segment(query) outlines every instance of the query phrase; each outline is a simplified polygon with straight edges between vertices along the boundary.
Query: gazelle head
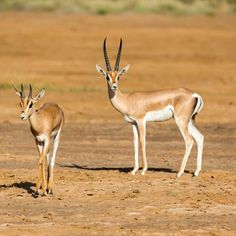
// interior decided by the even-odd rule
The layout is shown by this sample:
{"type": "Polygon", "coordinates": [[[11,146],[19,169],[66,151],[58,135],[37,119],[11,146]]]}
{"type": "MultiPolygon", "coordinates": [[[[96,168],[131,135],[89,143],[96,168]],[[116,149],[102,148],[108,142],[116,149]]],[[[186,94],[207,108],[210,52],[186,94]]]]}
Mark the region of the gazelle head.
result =
{"type": "Polygon", "coordinates": [[[32,87],[30,84],[29,89],[30,89],[29,94],[28,96],[25,96],[23,85],[21,83],[21,89],[20,91],[18,90],[13,86],[17,95],[20,97],[20,101],[21,111],[20,118],[23,120],[25,120],[32,115],[32,114],[34,110],[34,104],[40,100],[44,95],[45,93],[45,89],[42,89],[33,99],[32,94],[32,87]]]}
{"type": "Polygon", "coordinates": [[[98,65],[96,65],[97,71],[104,76],[107,80],[109,87],[114,91],[118,89],[118,83],[120,76],[127,72],[129,68],[129,64],[120,70],[119,71],[119,66],[121,54],[122,46],[122,39],[120,39],[120,43],[118,52],[117,56],[114,70],[111,68],[107,52],[106,47],[106,38],[104,39],[103,50],[104,56],[107,70],[106,71],[98,65]]]}

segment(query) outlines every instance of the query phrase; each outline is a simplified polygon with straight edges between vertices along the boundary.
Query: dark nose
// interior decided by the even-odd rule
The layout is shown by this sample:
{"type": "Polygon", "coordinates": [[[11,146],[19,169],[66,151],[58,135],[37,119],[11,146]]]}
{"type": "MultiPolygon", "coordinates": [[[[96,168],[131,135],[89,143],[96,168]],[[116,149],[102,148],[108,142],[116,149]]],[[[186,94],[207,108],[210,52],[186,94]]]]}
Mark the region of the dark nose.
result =
{"type": "Polygon", "coordinates": [[[23,120],[25,116],[26,115],[22,112],[20,115],[20,118],[23,120]]]}
{"type": "Polygon", "coordinates": [[[113,85],[113,88],[117,89],[117,85],[113,85]]]}

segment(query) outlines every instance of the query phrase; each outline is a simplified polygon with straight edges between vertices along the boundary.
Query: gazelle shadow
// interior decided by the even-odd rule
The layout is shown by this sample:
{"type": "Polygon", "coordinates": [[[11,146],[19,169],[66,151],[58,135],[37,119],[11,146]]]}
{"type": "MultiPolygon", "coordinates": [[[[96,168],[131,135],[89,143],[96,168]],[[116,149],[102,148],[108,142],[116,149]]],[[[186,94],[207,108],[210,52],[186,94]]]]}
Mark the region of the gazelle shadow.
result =
{"type": "Polygon", "coordinates": [[[30,182],[26,181],[22,181],[18,183],[14,183],[9,185],[2,184],[4,185],[0,185],[0,189],[3,188],[12,188],[14,187],[26,190],[28,193],[32,194],[34,192],[32,188],[35,187],[35,183],[30,182]]]}
{"type": "MultiPolygon", "coordinates": [[[[125,168],[119,167],[94,167],[82,166],[77,164],[71,163],[72,164],[61,165],[63,164],[58,164],[59,166],[67,168],[75,168],[83,170],[100,171],[117,171],[125,173],[127,173],[133,170],[133,168],[129,167],[123,167],[125,168]]],[[[148,168],[149,171],[161,172],[172,173],[177,173],[177,172],[169,168],[148,168]]]]}

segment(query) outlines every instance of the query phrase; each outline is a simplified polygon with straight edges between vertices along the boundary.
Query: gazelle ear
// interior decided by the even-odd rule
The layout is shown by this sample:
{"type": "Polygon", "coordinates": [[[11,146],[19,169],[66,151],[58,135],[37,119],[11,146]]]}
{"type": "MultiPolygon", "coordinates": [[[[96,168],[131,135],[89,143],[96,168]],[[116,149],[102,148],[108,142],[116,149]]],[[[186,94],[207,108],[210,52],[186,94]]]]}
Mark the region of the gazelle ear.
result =
{"type": "Polygon", "coordinates": [[[130,66],[128,63],[125,67],[120,70],[118,74],[119,74],[119,76],[123,75],[125,72],[126,74],[130,66]]]}
{"type": "Polygon", "coordinates": [[[40,101],[39,100],[44,96],[45,92],[45,89],[43,89],[33,98],[34,102],[40,101]]]}
{"type": "Polygon", "coordinates": [[[104,76],[106,76],[106,72],[98,65],[96,63],[96,68],[98,72],[99,73],[103,75],[104,76]]]}

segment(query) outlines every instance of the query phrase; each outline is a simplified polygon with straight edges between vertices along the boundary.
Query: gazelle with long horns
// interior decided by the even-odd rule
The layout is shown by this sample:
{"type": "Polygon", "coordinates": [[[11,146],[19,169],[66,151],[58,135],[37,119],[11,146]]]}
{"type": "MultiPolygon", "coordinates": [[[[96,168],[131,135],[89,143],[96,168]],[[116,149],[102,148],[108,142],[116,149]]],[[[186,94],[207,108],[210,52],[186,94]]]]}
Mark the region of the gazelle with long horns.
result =
{"type": "Polygon", "coordinates": [[[96,64],[97,71],[105,77],[107,81],[109,98],[113,107],[123,115],[126,121],[132,124],[134,136],[134,167],[132,174],[134,175],[139,168],[138,153],[138,141],[140,141],[142,149],[142,154],[143,166],[142,175],[144,175],[148,167],[146,156],[146,122],[153,121],[165,121],[174,118],[175,121],[184,139],[186,147],[185,152],[180,169],[176,176],[180,177],[183,173],[195,139],[198,151],[197,158],[197,167],[194,173],[197,177],[201,169],[204,137],[195,126],[194,122],[194,118],[197,113],[199,113],[203,106],[203,101],[200,95],[194,93],[187,89],[182,88],[171,90],[164,90],[153,92],[137,92],[129,94],[125,94],[120,91],[118,87],[118,82],[121,76],[128,71],[130,65],[127,65],[119,71],[119,66],[122,47],[122,40],[121,38],[114,70],[111,68],[106,48],[106,37],[103,46],[103,50],[106,66],[106,71],[96,64]]]}
{"type": "Polygon", "coordinates": [[[29,95],[25,96],[23,85],[21,83],[21,89],[19,92],[14,86],[16,94],[20,97],[20,101],[21,111],[20,118],[23,120],[29,119],[30,126],[32,134],[34,135],[39,154],[39,167],[38,178],[36,184],[36,188],[34,196],[37,197],[39,194],[39,189],[41,185],[41,179],[42,181],[42,186],[43,196],[48,193],[52,194],[53,180],[53,171],[55,162],[56,154],[58,147],[60,139],[60,135],[61,131],[64,121],[64,115],[62,110],[57,104],[47,103],[42,106],[36,110],[34,105],[45,95],[45,89],[43,89],[34,97],[32,97],[32,88],[30,84],[30,88],[29,95]],[[53,141],[53,149],[51,157],[50,155],[50,148],[51,138],[53,141]],[[48,171],[47,182],[46,181],[46,174],[45,172],[46,166],[48,171]]]}

